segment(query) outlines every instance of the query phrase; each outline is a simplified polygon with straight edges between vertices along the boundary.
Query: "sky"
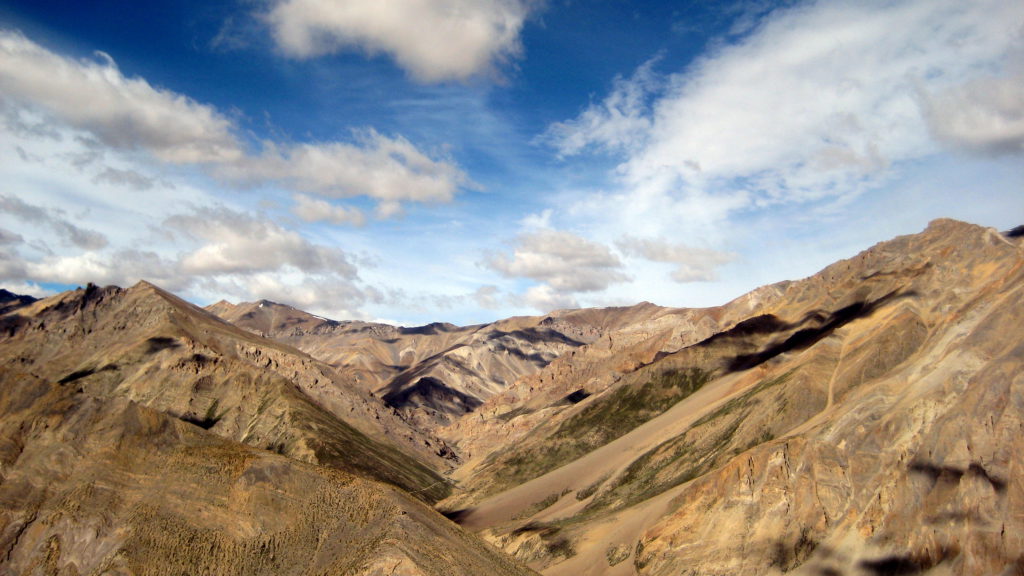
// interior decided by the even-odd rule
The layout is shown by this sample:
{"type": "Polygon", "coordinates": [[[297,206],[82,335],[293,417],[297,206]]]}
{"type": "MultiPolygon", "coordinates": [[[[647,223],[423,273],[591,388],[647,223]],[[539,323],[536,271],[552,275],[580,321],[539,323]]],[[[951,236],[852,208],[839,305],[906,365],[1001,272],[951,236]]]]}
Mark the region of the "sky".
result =
{"type": "Polygon", "coordinates": [[[440,320],[464,325],[567,308],[629,305],[644,301],[675,307],[717,306],[764,284],[800,278],[894,236],[919,232],[935,217],[954,218],[1005,230],[1024,223],[1024,3],[1014,0],[629,1],[625,0],[185,0],[115,1],[4,0],[0,13],[0,287],[40,297],[91,283],[128,286],[145,279],[200,305],[270,299],[335,319],[360,319],[414,325],[440,320]]]}

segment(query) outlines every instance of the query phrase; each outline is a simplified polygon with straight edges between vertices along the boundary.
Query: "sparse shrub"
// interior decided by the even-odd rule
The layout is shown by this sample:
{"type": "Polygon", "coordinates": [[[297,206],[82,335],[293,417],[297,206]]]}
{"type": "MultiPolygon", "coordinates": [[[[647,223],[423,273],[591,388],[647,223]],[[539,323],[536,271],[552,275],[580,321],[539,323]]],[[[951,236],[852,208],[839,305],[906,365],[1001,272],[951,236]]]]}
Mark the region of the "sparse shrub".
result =
{"type": "Polygon", "coordinates": [[[630,547],[625,544],[608,547],[605,554],[610,567],[618,564],[627,559],[630,555],[630,547]]]}
{"type": "Polygon", "coordinates": [[[595,494],[602,484],[606,481],[608,477],[604,476],[592,484],[578,491],[575,496],[578,501],[584,500],[595,494]]]}
{"type": "Polygon", "coordinates": [[[546,543],[546,551],[552,556],[559,556],[567,559],[575,556],[576,551],[572,541],[564,537],[560,537],[546,543]]]}

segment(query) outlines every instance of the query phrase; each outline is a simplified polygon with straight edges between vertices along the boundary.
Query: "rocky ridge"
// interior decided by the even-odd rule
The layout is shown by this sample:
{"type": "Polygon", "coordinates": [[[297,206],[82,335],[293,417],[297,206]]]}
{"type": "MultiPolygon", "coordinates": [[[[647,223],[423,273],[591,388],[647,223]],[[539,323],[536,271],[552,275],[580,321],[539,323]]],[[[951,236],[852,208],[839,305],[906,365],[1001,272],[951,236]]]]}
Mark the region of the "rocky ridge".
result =
{"type": "MultiPolygon", "coordinates": [[[[21,409],[33,391],[51,387],[120,414],[142,410],[173,423],[175,446],[184,436],[216,434],[237,450],[318,474],[354,474],[352,483],[382,480],[432,502],[467,528],[543,574],[1018,574],[1024,570],[1024,502],[1018,458],[1024,429],[1021,329],[1024,239],[1008,233],[941,219],[921,233],[889,240],[803,280],[771,284],[715,309],[667,309],[649,304],[599,310],[580,309],[461,328],[443,323],[407,329],[365,322],[332,322],[267,300],[239,305],[222,302],[207,308],[232,324],[196,310],[147,284],[127,290],[89,288],[0,315],[0,350],[11,353],[7,390],[28,386],[7,404],[21,409]],[[168,316],[135,313],[136,304],[103,308],[97,302],[135,301],[136,292],[154,291],[177,312],[168,316]],[[270,392],[278,412],[252,407],[257,391],[270,392]],[[416,453],[425,468],[405,469],[391,455],[416,453]],[[193,355],[216,359],[203,373],[193,355]],[[451,473],[439,483],[430,468],[451,473]]],[[[320,536],[430,574],[434,555],[405,549],[378,548],[342,531],[320,536]]],[[[22,522],[9,519],[0,535],[32,533],[34,571],[47,564],[24,490],[7,493],[22,522]]],[[[10,431],[3,477],[24,474],[27,419],[10,431]]],[[[437,544],[437,516],[416,516],[415,529],[401,536],[437,544]]],[[[454,553],[465,566],[503,565],[470,539],[471,559],[454,553]]],[[[369,563],[344,564],[354,573],[372,573],[369,563]]]]}
{"type": "Polygon", "coordinates": [[[923,233],[885,242],[802,281],[783,284],[762,295],[747,318],[699,342],[668,353],[624,376],[616,385],[554,413],[462,478],[462,493],[448,502],[464,523],[546,574],[770,574],[793,571],[808,574],[1017,573],[1022,567],[1022,489],[1018,458],[1024,403],[1019,321],[1024,287],[1024,252],[1020,240],[983,228],[952,221],[936,221],[923,233]]]}

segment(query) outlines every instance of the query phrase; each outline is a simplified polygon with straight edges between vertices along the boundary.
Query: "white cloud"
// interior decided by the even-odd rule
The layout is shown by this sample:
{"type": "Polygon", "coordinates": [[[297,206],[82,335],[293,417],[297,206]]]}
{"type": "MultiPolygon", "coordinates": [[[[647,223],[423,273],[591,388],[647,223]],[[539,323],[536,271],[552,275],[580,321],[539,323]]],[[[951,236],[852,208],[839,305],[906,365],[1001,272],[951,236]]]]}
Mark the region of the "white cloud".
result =
{"type": "Polygon", "coordinates": [[[44,298],[56,294],[53,290],[46,289],[33,282],[19,282],[5,282],[1,287],[14,294],[21,295],[29,295],[38,298],[44,298]]]}
{"type": "Polygon", "coordinates": [[[500,308],[501,304],[499,297],[500,291],[498,287],[493,285],[485,285],[480,287],[474,292],[473,297],[478,306],[485,309],[492,310],[500,308]]]}
{"type": "Polygon", "coordinates": [[[285,229],[268,220],[256,218],[248,214],[231,210],[222,206],[196,210],[192,213],[170,216],[164,225],[182,232],[202,243],[198,248],[181,256],[180,265],[182,273],[194,275],[242,274],[260,272],[271,272],[289,268],[308,273],[330,273],[349,280],[356,278],[356,270],[342,250],[314,244],[294,231],[285,229]]]}
{"type": "Polygon", "coordinates": [[[635,255],[648,260],[656,262],[675,264],[676,268],[671,275],[673,280],[680,283],[713,281],[717,279],[717,268],[736,260],[736,255],[712,249],[694,247],[683,244],[676,244],[657,239],[626,236],[616,243],[626,255],[635,255]]]}
{"type": "Polygon", "coordinates": [[[379,204],[378,215],[388,217],[398,213],[403,202],[450,202],[461,187],[470,185],[468,178],[453,162],[430,158],[402,137],[389,138],[372,130],[357,132],[355,143],[299,144],[281,149],[271,143],[266,143],[262,155],[223,165],[217,172],[221,178],[249,184],[274,180],[293,189],[335,198],[363,196],[377,200],[379,204]]]}
{"type": "Polygon", "coordinates": [[[528,288],[525,293],[520,296],[512,298],[516,302],[545,313],[561,309],[566,309],[579,308],[580,304],[573,294],[557,290],[548,284],[538,284],[528,288]]]}
{"type": "Polygon", "coordinates": [[[48,226],[65,242],[80,248],[88,250],[94,250],[104,248],[108,243],[108,239],[101,233],[76,226],[65,218],[62,210],[56,209],[49,209],[28,203],[15,196],[0,195],[0,213],[8,214],[24,221],[48,226]]]}
{"type": "Polygon", "coordinates": [[[364,214],[357,208],[337,206],[321,199],[313,198],[304,194],[296,194],[294,198],[295,202],[291,212],[306,222],[317,222],[324,221],[339,225],[348,225],[363,226],[366,221],[364,214]]]}
{"type": "MultiPolygon", "coordinates": [[[[983,153],[1024,153],[1024,74],[1008,77],[983,77],[949,88],[935,96],[924,95],[928,124],[937,139],[952,145],[983,153]]],[[[1019,57],[1024,58],[1023,50],[1019,57]]]]}
{"type": "Polygon", "coordinates": [[[251,301],[259,299],[266,299],[287,304],[306,311],[334,319],[359,319],[367,317],[360,309],[368,297],[366,292],[352,282],[332,274],[291,275],[274,272],[261,272],[247,275],[230,275],[201,278],[196,284],[195,291],[206,296],[206,300],[225,299],[233,301],[251,301]]]}
{"type": "Polygon", "coordinates": [[[179,275],[176,264],[151,251],[124,249],[107,253],[94,251],[63,255],[50,255],[37,260],[26,261],[24,278],[39,282],[76,285],[84,285],[89,282],[101,285],[129,286],[143,279],[153,282],[169,290],[175,291],[185,289],[189,286],[189,278],[179,275]]]}
{"type": "MultiPolygon", "coordinates": [[[[743,255],[744,270],[757,265],[750,256],[793,247],[773,237],[757,238],[749,226],[784,218],[786,234],[805,234],[804,250],[813,251],[812,242],[828,242],[829,227],[847,225],[861,205],[882,195],[899,195],[911,175],[920,175],[923,165],[948,164],[964,167],[963,148],[998,164],[997,154],[1021,154],[1024,99],[1021,92],[1024,4],[1010,0],[933,0],[881,1],[831,0],[801,3],[760,14],[736,36],[713,41],[705,55],[659,80],[648,62],[631,77],[616,79],[608,96],[574,118],[552,125],[542,138],[570,163],[607,170],[607,153],[618,161],[604,190],[565,190],[548,221],[566,229],[586,230],[588,238],[616,245],[628,258],[622,271],[638,279],[633,283],[610,286],[604,294],[629,298],[638,291],[687,306],[733,289],[732,296],[753,288],[754,276],[729,265],[727,254],[743,255]],[[664,282],[659,262],[677,265],[670,282],[664,282]],[[717,283],[692,283],[722,275],[717,283]],[[579,158],[589,152],[600,153],[597,158],[579,158]]],[[[844,237],[870,243],[886,238],[863,229],[844,237]]],[[[785,278],[766,268],[758,278],[773,281],[785,278]]],[[[939,187],[944,195],[964,194],[963,188],[939,187]]],[[[672,65],[667,56],[657,64],[660,70],[672,65]]],[[[791,252],[775,255],[781,260],[794,258],[791,252]]],[[[924,205],[914,214],[935,213],[924,205]]],[[[830,244],[829,257],[842,252],[830,244]]],[[[848,244],[853,252],[865,244],[848,244]]]]}
{"type": "Polygon", "coordinates": [[[650,60],[638,68],[631,78],[616,77],[610,94],[600,103],[592,103],[576,118],[551,125],[539,140],[555,147],[561,157],[573,156],[592,146],[610,152],[632,151],[643,144],[652,128],[652,120],[649,113],[650,97],[662,88],[662,81],[653,71],[653,67],[661,57],[650,60]]]}
{"type": "Polygon", "coordinates": [[[134,170],[127,170],[107,167],[93,178],[93,182],[99,184],[107,184],[115,186],[124,187],[137,191],[144,191],[152,189],[155,184],[154,180],[134,170]]]}
{"type": "Polygon", "coordinates": [[[247,150],[237,135],[243,131],[230,118],[213,107],[196,102],[186,96],[151,86],[145,79],[125,77],[109,55],[97,53],[97,60],[77,60],[51,52],[17,32],[0,30],[0,104],[5,128],[20,137],[59,139],[64,126],[84,134],[77,136],[86,145],[68,160],[80,170],[101,165],[95,182],[146,190],[155,185],[152,179],[124,167],[101,166],[108,150],[143,151],[162,162],[200,166],[228,182],[245,185],[279,184],[294,190],[335,198],[366,196],[378,201],[378,217],[387,218],[401,213],[404,202],[450,202],[461,188],[474,186],[469,179],[450,159],[432,157],[401,136],[388,137],[370,129],[357,131],[352,142],[278,144],[265,140],[259,153],[247,150]]]}
{"type": "MultiPolygon", "coordinates": [[[[199,301],[211,301],[227,298],[238,300],[272,299],[337,318],[363,317],[359,309],[367,299],[367,292],[360,284],[357,270],[344,250],[315,243],[267,219],[218,205],[194,208],[190,211],[169,216],[161,225],[161,230],[170,233],[159,242],[134,248],[50,252],[34,255],[21,255],[12,250],[0,252],[0,282],[10,285],[31,282],[83,285],[88,282],[129,286],[143,279],[199,301]]],[[[12,235],[12,244],[24,246],[12,235]]]]}
{"type": "Polygon", "coordinates": [[[164,161],[175,163],[194,163],[234,160],[242,154],[231,132],[231,122],[212,107],[198,103],[184,96],[152,86],[142,78],[128,78],[122,74],[110,56],[97,51],[95,60],[75,60],[50,52],[17,32],[0,31],[0,82],[3,97],[27,102],[66,123],[90,131],[106,145],[117,149],[145,149],[164,161]]]}
{"type": "Polygon", "coordinates": [[[621,271],[623,262],[605,246],[565,231],[544,229],[522,234],[518,239],[511,256],[504,254],[492,254],[484,264],[508,278],[527,278],[540,283],[527,290],[525,300],[527,304],[543,311],[551,310],[551,306],[564,307],[576,305],[575,293],[602,291],[613,283],[626,281],[630,278],[621,271]]]}
{"type": "Polygon", "coordinates": [[[589,107],[580,117],[551,127],[561,153],[576,153],[589,146],[626,152],[620,173],[627,188],[658,180],[665,189],[694,188],[707,191],[745,190],[750,205],[761,206],[856,194],[881,181],[894,164],[934,154],[941,149],[930,136],[920,94],[938,94],[935,110],[956,112],[931,125],[940,136],[960,142],[982,139],[980,146],[1016,147],[1020,139],[1020,83],[1006,76],[1009,63],[1020,45],[1024,5],[1011,1],[919,0],[895,3],[836,0],[780,10],[764,18],[761,25],[737,43],[725,45],[668,80],[669,88],[642,114],[636,107],[651,84],[643,70],[627,82],[620,81],[603,105],[589,107]]]}
{"type": "Polygon", "coordinates": [[[526,18],[539,2],[533,0],[350,0],[341,3],[325,0],[276,0],[266,17],[278,47],[289,56],[307,58],[352,49],[360,49],[372,55],[382,52],[394,58],[397,64],[419,80],[429,82],[466,78],[493,70],[495,66],[518,56],[522,51],[519,35],[526,18]]]}

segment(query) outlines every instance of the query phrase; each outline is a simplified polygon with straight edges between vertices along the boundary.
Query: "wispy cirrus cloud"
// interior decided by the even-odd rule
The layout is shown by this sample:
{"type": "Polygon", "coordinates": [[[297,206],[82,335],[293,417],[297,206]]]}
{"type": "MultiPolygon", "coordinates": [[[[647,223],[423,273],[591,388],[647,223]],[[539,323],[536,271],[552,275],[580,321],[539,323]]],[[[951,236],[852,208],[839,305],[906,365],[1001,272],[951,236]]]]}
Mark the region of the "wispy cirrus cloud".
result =
{"type": "Polygon", "coordinates": [[[495,67],[519,56],[523,52],[519,36],[525,20],[541,3],[535,0],[391,0],[385,3],[374,0],[350,0],[340,3],[327,0],[276,0],[265,16],[278,47],[287,55],[297,58],[308,58],[348,50],[361,50],[370,54],[385,53],[416,79],[425,82],[466,79],[472,76],[494,71],[495,67]]]}
{"type": "Polygon", "coordinates": [[[651,99],[664,87],[664,80],[653,71],[653,66],[662,58],[656,57],[639,67],[629,79],[619,76],[614,79],[611,92],[600,103],[592,103],[576,118],[554,123],[537,140],[554,147],[562,158],[577,155],[591,148],[614,153],[631,152],[643,145],[653,127],[653,119],[650,114],[651,99]]]}
{"type": "Polygon", "coordinates": [[[839,1],[804,4],[772,12],[739,41],[725,44],[663,81],[667,87],[644,107],[645,97],[657,83],[643,67],[629,80],[618,80],[606,100],[592,105],[577,118],[553,125],[548,132],[560,153],[569,157],[594,147],[623,153],[619,173],[626,188],[660,180],[665,188],[746,191],[749,205],[762,206],[855,194],[881,180],[893,165],[937,153],[946,142],[982,150],[1021,150],[1024,99],[1020,99],[1019,63],[1024,8],[1019,3],[994,0],[971,2],[921,0],[897,3],[839,1]]]}
{"type": "MultiPolygon", "coordinates": [[[[569,191],[550,219],[562,227],[588,231],[589,239],[615,244],[627,258],[628,271],[635,274],[645,261],[678,264],[671,277],[676,283],[711,279],[730,266],[728,255],[782,249],[781,239],[816,230],[816,239],[802,245],[805,251],[829,242],[826,222],[873,218],[855,211],[857,201],[871,195],[876,207],[891,202],[912,207],[926,222],[945,209],[898,199],[914,188],[889,189],[928,162],[940,164],[947,175],[963,166],[965,177],[942,182],[935,192],[944,198],[965,193],[959,184],[972,169],[963,158],[964,149],[976,157],[1018,155],[1024,150],[1024,99],[1021,92],[1024,4],[1005,0],[914,0],[895,2],[830,1],[797,3],[763,12],[715,43],[700,58],[674,66],[667,57],[639,67],[632,76],[615,78],[606,97],[589,104],[579,115],[550,125],[542,139],[568,164],[605,171],[609,182],[597,190],[569,191]]],[[[648,266],[642,278],[647,289],[657,284],[648,266]]],[[[859,242],[878,241],[868,225],[859,242]]],[[[667,300],[680,291],[676,286],[662,285],[667,300]]],[[[713,290],[689,284],[686,294],[713,290]]],[[[1003,187],[1002,198],[1013,195],[1003,187]]]]}

